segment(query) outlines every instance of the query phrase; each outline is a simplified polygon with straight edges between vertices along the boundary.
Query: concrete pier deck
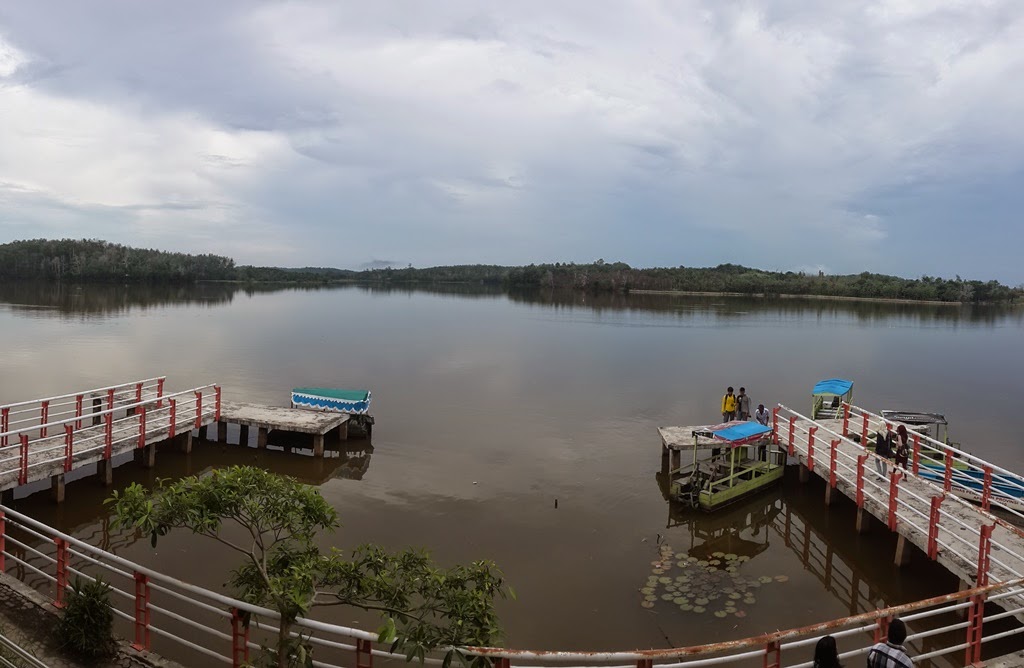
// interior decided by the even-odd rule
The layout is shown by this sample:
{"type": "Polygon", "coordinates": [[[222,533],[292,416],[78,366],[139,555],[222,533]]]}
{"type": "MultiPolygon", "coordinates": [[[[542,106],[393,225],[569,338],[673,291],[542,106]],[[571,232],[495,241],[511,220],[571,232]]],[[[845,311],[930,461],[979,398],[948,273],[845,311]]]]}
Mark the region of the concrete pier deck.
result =
{"type": "Polygon", "coordinates": [[[244,403],[222,402],[217,441],[227,441],[226,430],[227,424],[236,424],[240,426],[240,442],[248,444],[248,429],[253,428],[257,429],[257,447],[266,448],[268,436],[271,431],[282,431],[309,434],[313,436],[313,448],[315,456],[323,456],[325,435],[336,429],[341,440],[347,440],[350,415],[342,413],[244,403]]]}

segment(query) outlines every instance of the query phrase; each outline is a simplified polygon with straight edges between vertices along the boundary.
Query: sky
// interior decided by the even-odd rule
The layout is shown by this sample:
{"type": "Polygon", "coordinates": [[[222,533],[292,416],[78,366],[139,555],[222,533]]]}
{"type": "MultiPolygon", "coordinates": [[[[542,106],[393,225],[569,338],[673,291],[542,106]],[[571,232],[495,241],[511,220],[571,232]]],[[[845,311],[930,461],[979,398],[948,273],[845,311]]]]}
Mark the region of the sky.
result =
{"type": "Polygon", "coordinates": [[[1024,284],[1024,121],[1024,2],[987,0],[541,1],[192,1],[158,2],[54,0],[0,3],[0,242],[29,238],[98,238],[128,245],[228,255],[244,264],[361,268],[380,261],[421,267],[446,264],[623,261],[638,267],[734,263],[768,269],[996,279],[1011,285],[1024,284]]]}

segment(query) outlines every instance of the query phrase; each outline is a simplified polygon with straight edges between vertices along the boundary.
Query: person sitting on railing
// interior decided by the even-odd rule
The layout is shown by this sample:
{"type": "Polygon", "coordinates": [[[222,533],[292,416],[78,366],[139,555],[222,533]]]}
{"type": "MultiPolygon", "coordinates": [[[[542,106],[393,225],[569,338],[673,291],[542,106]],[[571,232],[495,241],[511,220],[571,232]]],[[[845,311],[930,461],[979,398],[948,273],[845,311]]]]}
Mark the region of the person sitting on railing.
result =
{"type": "Polygon", "coordinates": [[[897,618],[891,621],[888,628],[887,642],[875,644],[869,651],[867,658],[867,668],[912,668],[913,662],[907,653],[903,645],[907,635],[906,627],[903,621],[897,618]]]}
{"type": "Polygon", "coordinates": [[[898,441],[895,453],[895,466],[901,466],[906,471],[909,457],[908,432],[905,426],[901,424],[896,429],[898,441]]]}

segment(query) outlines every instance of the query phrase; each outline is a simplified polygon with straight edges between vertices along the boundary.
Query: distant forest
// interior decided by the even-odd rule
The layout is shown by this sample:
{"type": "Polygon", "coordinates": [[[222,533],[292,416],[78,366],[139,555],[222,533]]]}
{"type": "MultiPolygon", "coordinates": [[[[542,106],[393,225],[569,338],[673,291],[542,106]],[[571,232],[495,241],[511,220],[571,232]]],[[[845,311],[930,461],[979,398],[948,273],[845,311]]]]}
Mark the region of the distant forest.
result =
{"type": "Polygon", "coordinates": [[[771,272],[729,264],[708,268],[687,267],[635,269],[623,263],[599,260],[589,264],[559,263],[513,267],[493,265],[469,265],[423,268],[391,268],[356,271],[327,268],[289,268],[237,266],[231,258],[214,255],[193,255],[132,248],[97,240],[64,240],[18,241],[0,245],[0,278],[79,282],[147,282],[151,283],[217,281],[249,283],[328,284],[341,282],[399,286],[455,284],[492,286],[509,290],[558,289],[592,292],[669,291],[732,293],[750,295],[790,295],[917,300],[972,303],[1015,302],[1024,297],[1024,287],[1008,287],[998,282],[930,277],[911,279],[866,272],[850,275],[807,274],[803,272],[771,272]]]}

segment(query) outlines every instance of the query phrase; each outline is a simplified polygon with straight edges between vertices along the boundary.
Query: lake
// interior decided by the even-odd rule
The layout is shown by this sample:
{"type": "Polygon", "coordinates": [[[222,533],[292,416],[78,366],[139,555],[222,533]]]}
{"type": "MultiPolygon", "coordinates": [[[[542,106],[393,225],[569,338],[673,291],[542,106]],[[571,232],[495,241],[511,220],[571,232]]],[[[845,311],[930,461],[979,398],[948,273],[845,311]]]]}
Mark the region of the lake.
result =
{"type": "MultiPolygon", "coordinates": [[[[425,547],[443,564],[487,558],[499,563],[519,597],[500,606],[508,645],[522,648],[611,650],[717,641],[795,626],[954,590],[956,579],[921,558],[902,571],[891,565],[895,540],[886,530],[855,536],[852,505],[823,506],[821,481],[787,484],[711,516],[670,509],[659,488],[660,448],[657,426],[716,423],[725,386],[746,387],[755,404],[782,404],[809,413],[811,385],[823,377],[853,378],[855,403],[871,409],[896,408],[944,412],[953,437],[967,449],[1012,469],[1024,469],[1024,451],[1015,421],[1024,369],[1024,309],[659,295],[509,294],[456,288],[428,291],[348,287],[313,290],[243,290],[221,285],[129,288],[11,284],[0,287],[0,404],[166,374],[171,392],[211,382],[222,384],[226,400],[286,405],[293,385],[371,389],[376,422],[371,450],[319,460],[296,454],[200,443],[190,456],[162,451],[152,472],[128,463],[114,471],[115,486],[199,472],[234,463],[255,463],[314,483],[341,515],[343,528],[324,542],[348,548],[362,542],[425,547]],[[732,554],[748,557],[737,570],[760,587],[741,617],[694,613],[659,599],[654,608],[641,607],[644,589],[665,543],[678,555],[732,554]]],[[[56,507],[43,493],[16,500],[14,507],[92,541],[105,541],[120,554],[200,585],[218,587],[234,561],[216,546],[176,533],[151,550],[148,541],[110,534],[101,502],[109,492],[90,479],[68,484],[68,502],[56,507]]],[[[357,617],[336,613],[331,620],[350,624],[357,617]]]]}

